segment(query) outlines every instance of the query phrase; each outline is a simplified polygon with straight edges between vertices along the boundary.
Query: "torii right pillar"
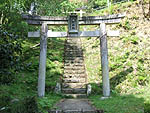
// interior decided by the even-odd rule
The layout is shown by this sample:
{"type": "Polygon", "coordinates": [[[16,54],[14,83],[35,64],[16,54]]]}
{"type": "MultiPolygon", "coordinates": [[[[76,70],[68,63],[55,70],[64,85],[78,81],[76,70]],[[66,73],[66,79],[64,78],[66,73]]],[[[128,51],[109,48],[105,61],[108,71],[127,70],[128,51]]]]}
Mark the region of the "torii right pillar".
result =
{"type": "Polygon", "coordinates": [[[102,34],[102,36],[100,38],[100,45],[101,57],[101,61],[102,75],[103,90],[103,96],[105,97],[109,97],[110,95],[110,88],[109,73],[108,59],[108,55],[107,40],[106,25],[105,23],[101,23],[100,26],[100,31],[102,34]]]}

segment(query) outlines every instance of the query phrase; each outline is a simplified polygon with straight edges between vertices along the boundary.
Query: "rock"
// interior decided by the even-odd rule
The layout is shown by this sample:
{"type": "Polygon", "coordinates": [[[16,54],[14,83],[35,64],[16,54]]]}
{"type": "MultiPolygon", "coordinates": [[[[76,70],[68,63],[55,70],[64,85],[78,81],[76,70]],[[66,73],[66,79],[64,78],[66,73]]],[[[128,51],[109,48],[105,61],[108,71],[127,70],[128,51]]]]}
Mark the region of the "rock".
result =
{"type": "Polygon", "coordinates": [[[13,103],[16,102],[19,102],[19,99],[16,98],[10,101],[13,103]]]}
{"type": "Polygon", "coordinates": [[[90,95],[92,90],[92,87],[89,83],[87,86],[87,96],[89,96],[90,95]]]}
{"type": "Polygon", "coordinates": [[[55,89],[55,93],[57,93],[57,94],[61,93],[61,84],[59,83],[57,83],[55,89]]]}

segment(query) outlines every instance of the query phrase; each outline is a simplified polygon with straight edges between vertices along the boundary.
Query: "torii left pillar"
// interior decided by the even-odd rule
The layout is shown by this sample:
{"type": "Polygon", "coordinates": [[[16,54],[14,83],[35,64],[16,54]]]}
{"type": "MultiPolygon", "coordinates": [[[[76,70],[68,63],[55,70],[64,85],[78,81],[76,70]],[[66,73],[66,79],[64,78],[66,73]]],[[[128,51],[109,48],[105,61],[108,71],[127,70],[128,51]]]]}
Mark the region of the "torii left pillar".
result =
{"type": "Polygon", "coordinates": [[[39,70],[38,85],[38,95],[39,97],[43,97],[45,94],[45,84],[46,70],[46,58],[47,54],[46,56],[47,52],[47,37],[48,27],[46,23],[43,23],[41,27],[41,34],[40,47],[40,51],[39,66],[39,70]]]}

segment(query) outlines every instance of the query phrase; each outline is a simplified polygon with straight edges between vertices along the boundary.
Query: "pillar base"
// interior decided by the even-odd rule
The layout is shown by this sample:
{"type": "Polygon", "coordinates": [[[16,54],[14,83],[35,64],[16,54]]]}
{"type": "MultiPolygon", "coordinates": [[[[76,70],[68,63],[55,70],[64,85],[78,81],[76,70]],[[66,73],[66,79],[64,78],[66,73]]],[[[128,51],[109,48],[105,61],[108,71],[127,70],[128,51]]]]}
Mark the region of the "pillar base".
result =
{"type": "Polygon", "coordinates": [[[101,97],[100,100],[104,100],[112,98],[113,97],[108,96],[110,97],[101,97]]]}

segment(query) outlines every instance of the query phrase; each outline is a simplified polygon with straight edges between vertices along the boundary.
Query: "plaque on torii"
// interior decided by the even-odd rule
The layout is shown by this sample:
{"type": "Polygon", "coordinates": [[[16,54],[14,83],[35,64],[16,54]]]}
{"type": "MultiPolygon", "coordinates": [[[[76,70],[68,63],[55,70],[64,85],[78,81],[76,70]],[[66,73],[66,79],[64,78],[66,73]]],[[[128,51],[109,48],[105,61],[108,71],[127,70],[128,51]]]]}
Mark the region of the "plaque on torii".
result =
{"type": "Polygon", "coordinates": [[[39,31],[32,32],[28,32],[28,37],[41,37],[40,46],[40,56],[39,69],[38,88],[38,96],[42,97],[43,96],[45,95],[45,83],[46,63],[47,43],[47,38],[60,37],[67,37],[71,38],[80,37],[100,37],[100,41],[101,59],[102,74],[103,90],[103,96],[105,97],[109,97],[110,95],[110,87],[109,76],[108,57],[107,40],[107,36],[119,36],[119,31],[110,31],[112,30],[106,31],[106,25],[109,24],[115,24],[120,23],[121,19],[125,17],[125,14],[117,14],[105,16],[88,16],[78,17],[75,13],[71,14],[67,17],[60,17],[44,16],[40,16],[34,15],[22,14],[22,17],[28,24],[33,25],[41,25],[41,30],[39,31]],[[50,25],[64,25],[68,26],[68,31],[66,32],[60,32],[48,30],[48,26],[50,25]],[[82,25],[99,25],[100,27],[100,29],[93,31],[79,31],[79,26],[81,26],[82,25]]]}

